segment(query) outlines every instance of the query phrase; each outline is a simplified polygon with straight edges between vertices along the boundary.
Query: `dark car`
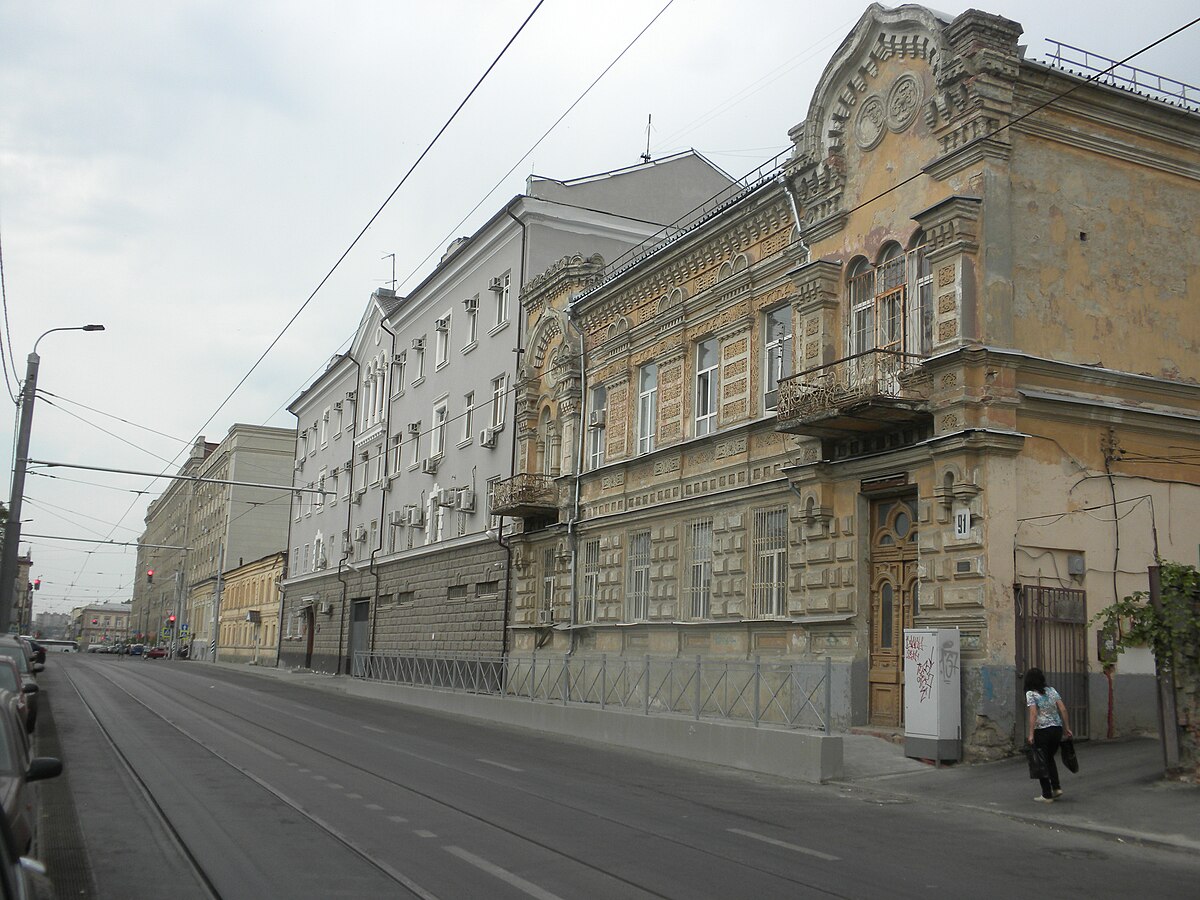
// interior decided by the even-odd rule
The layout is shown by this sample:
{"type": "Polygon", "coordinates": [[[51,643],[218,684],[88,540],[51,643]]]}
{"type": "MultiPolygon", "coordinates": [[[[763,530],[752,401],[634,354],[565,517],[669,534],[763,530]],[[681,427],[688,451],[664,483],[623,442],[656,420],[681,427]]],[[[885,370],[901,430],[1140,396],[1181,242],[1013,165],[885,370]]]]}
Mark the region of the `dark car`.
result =
{"type": "Polygon", "coordinates": [[[16,713],[27,734],[32,731],[32,726],[29,721],[28,695],[39,691],[39,686],[31,680],[26,682],[22,677],[16,662],[9,657],[0,657],[0,690],[5,690],[11,692],[12,696],[11,700],[16,713]]]}
{"type": "Polygon", "coordinates": [[[146,659],[159,659],[167,656],[167,652],[166,648],[160,647],[155,647],[148,650],[143,654],[146,659]]]}
{"type": "Polygon", "coordinates": [[[34,662],[44,665],[46,660],[46,648],[31,637],[22,635],[19,639],[25,642],[29,648],[34,662]]]}
{"type": "Polygon", "coordinates": [[[6,691],[0,691],[0,805],[14,838],[17,850],[23,854],[32,846],[36,822],[33,794],[27,785],[33,782],[59,775],[63,769],[60,759],[49,757],[30,758],[25,736],[12,708],[11,695],[6,691]]]}
{"type": "MultiPolygon", "coordinates": [[[[12,659],[17,663],[18,669],[24,682],[36,684],[36,673],[42,671],[43,665],[33,661],[28,653],[25,643],[10,635],[0,636],[0,656],[5,656],[12,659]]],[[[29,717],[28,726],[31,730],[36,723],[38,707],[38,693],[28,693],[29,717]]]]}
{"type": "Polygon", "coordinates": [[[139,643],[140,644],[132,644],[128,649],[127,654],[133,656],[142,656],[145,649],[144,645],[139,643]]]}
{"type": "Polygon", "coordinates": [[[0,816],[0,897],[4,900],[52,900],[56,896],[53,885],[47,876],[45,868],[41,863],[23,857],[10,828],[4,816],[0,816]]]}

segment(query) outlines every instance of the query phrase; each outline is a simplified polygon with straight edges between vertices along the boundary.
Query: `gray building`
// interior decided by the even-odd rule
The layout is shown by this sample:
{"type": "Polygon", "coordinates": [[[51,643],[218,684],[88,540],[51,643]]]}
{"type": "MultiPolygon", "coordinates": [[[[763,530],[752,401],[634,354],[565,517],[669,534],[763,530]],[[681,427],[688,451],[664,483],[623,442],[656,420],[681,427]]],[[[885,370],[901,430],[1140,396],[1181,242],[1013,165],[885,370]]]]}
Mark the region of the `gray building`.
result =
{"type": "Polygon", "coordinates": [[[514,472],[514,377],[523,351],[520,287],[566,258],[615,258],[729,185],[730,178],[693,152],[666,159],[572,181],[530,177],[526,190],[495,213],[475,234],[453,241],[432,273],[404,298],[384,289],[373,293],[348,354],[337,359],[289,408],[298,418],[293,502],[280,650],[282,664],[349,672],[356,650],[500,653],[505,649],[505,617],[510,601],[509,559],[503,521],[489,512],[492,488],[514,472]]]}

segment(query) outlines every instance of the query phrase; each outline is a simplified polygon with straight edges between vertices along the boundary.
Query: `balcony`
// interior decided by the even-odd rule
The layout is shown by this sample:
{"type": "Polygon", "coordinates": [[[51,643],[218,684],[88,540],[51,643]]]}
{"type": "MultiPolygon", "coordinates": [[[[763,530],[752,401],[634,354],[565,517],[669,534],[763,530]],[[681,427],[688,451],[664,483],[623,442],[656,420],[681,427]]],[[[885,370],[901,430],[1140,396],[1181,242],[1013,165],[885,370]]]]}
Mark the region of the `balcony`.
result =
{"type": "Polygon", "coordinates": [[[804,371],[780,382],[776,430],[799,435],[838,439],[886,431],[929,422],[931,418],[928,408],[928,378],[919,366],[926,357],[877,348],[829,364],[804,371]]]}
{"type": "Polygon", "coordinates": [[[519,474],[511,478],[497,483],[494,489],[490,514],[521,518],[537,518],[556,517],[558,510],[558,489],[552,476],[535,474],[519,474]]]}

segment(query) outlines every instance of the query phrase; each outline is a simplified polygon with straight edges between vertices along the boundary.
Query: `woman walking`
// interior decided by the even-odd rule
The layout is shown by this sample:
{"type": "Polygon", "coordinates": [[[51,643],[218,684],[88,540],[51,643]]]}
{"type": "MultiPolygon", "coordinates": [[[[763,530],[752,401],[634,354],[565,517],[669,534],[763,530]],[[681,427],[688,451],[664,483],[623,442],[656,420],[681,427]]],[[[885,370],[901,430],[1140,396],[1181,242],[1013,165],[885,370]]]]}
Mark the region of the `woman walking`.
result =
{"type": "Polygon", "coordinates": [[[1072,737],[1066,708],[1058,692],[1052,687],[1047,686],[1043,672],[1037,667],[1027,670],[1024,679],[1028,714],[1027,719],[1027,741],[1029,745],[1041,751],[1046,761],[1047,777],[1040,778],[1041,794],[1033,799],[1038,802],[1050,803],[1063,794],[1060,783],[1055,757],[1063,737],[1072,737]]]}

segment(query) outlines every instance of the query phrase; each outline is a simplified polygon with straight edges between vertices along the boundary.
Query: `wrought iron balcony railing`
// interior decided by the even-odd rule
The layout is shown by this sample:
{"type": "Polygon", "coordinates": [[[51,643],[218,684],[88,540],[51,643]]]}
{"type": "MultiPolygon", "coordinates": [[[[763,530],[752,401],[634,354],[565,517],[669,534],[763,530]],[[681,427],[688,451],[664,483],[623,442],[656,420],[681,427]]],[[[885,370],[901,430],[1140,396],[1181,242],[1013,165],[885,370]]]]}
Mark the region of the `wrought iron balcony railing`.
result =
{"type": "Polygon", "coordinates": [[[516,518],[541,517],[556,514],[558,507],[558,489],[552,476],[547,475],[523,473],[497,483],[494,489],[491,511],[493,515],[511,516],[516,518]]]}
{"type": "Polygon", "coordinates": [[[926,357],[890,350],[874,349],[805,371],[780,381],[777,414],[779,431],[828,437],[880,430],[927,418],[927,380],[919,367],[926,357]]]}

